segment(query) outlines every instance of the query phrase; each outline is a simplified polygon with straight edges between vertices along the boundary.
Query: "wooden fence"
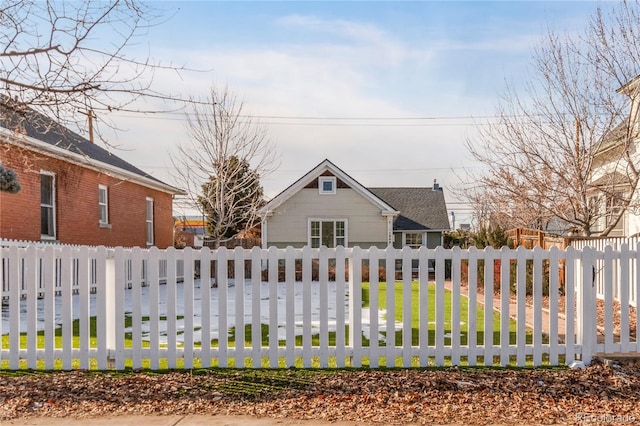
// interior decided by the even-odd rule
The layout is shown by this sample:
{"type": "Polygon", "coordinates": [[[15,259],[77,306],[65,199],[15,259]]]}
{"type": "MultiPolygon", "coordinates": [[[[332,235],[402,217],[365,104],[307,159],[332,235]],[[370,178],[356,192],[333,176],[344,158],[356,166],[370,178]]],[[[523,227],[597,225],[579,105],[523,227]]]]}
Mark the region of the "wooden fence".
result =
{"type": "Polygon", "coordinates": [[[428,249],[294,248],[193,250],[87,247],[25,246],[0,247],[2,271],[2,303],[0,367],[12,369],[29,368],[95,369],[122,368],[267,367],[419,366],[438,365],[566,365],[578,359],[588,364],[595,352],[629,352],[640,350],[635,332],[631,333],[628,298],[632,287],[637,294],[640,282],[629,273],[640,260],[640,247],[597,250],[524,249],[428,249]],[[600,262],[604,270],[604,336],[599,339],[593,269],[600,262]],[[362,283],[363,269],[382,268],[390,285],[369,273],[370,282],[362,283]],[[497,264],[500,278],[499,292],[480,292],[486,281],[492,289],[497,264]],[[620,285],[621,313],[613,311],[613,287],[620,285]],[[560,285],[558,265],[564,261],[564,285],[560,285]],[[319,267],[318,281],[311,281],[313,264],[319,267]],[[184,282],[178,283],[178,265],[184,267],[184,282]],[[429,279],[429,264],[435,264],[435,279],[429,279]],[[397,280],[396,260],[403,264],[397,280]],[[615,268],[620,284],[613,282],[615,268]],[[163,273],[167,284],[159,285],[163,273]],[[417,263],[416,280],[411,275],[417,263]]]}

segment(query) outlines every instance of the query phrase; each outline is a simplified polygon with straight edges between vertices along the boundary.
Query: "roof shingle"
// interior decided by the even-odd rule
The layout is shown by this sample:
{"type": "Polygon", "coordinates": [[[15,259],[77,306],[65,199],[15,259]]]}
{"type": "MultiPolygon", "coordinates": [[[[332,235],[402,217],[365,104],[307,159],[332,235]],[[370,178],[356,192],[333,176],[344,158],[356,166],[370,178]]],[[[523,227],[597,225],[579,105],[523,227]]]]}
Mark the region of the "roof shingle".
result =
{"type": "Polygon", "coordinates": [[[435,190],[431,187],[379,187],[377,188],[366,188],[371,192],[398,210],[401,214],[394,220],[394,230],[408,231],[413,230],[448,230],[450,227],[443,190],[435,190]]]}
{"type": "Polygon", "coordinates": [[[164,185],[166,184],[106,150],[42,114],[24,105],[17,105],[6,96],[0,94],[0,126],[11,131],[16,131],[25,135],[56,147],[64,149],[74,154],[78,154],[154,181],[164,185]]]}

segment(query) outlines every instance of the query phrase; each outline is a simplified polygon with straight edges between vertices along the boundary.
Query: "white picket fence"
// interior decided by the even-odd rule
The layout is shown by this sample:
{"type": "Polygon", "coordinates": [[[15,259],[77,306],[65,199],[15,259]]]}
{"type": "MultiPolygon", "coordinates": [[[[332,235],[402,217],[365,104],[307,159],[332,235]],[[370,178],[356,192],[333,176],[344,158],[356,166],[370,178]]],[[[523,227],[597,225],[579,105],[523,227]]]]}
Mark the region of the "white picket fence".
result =
{"type": "MultiPolygon", "coordinates": [[[[0,247],[16,247],[25,248],[32,245],[39,248],[54,247],[60,248],[67,247],[78,250],[83,246],[76,245],[63,245],[54,243],[42,242],[31,242],[16,240],[0,239],[0,247]]],[[[10,293],[8,285],[8,267],[3,267],[0,271],[3,275],[0,280],[0,299],[7,299],[10,293]]],[[[97,284],[97,263],[96,259],[92,259],[89,268],[89,289],[90,293],[95,293],[97,284]]],[[[80,288],[78,259],[74,259],[72,267],[71,277],[72,283],[72,293],[77,294],[80,288]]],[[[62,258],[57,258],[55,263],[54,286],[56,289],[56,294],[60,294],[62,287],[61,262],[62,258]]],[[[125,265],[125,277],[124,284],[129,290],[132,286],[133,270],[130,260],[125,265]]],[[[158,273],[160,283],[166,283],[167,269],[167,264],[166,260],[161,260],[158,265],[158,273]]],[[[42,298],[46,282],[42,273],[43,269],[42,260],[41,258],[39,268],[41,272],[38,278],[38,296],[42,298]]],[[[182,281],[184,273],[184,266],[182,262],[178,262],[176,266],[177,270],[176,275],[178,281],[182,281]]],[[[143,263],[141,273],[142,285],[146,285],[147,269],[146,263],[143,263]]],[[[26,288],[25,275],[23,272],[20,285],[22,297],[26,296],[26,288]]],[[[25,264],[24,258],[20,267],[24,270],[25,264]]],[[[3,257],[2,263],[6,262],[3,257]]]]}
{"type": "Polygon", "coordinates": [[[638,294],[640,279],[631,280],[630,270],[640,261],[640,246],[631,251],[625,244],[618,250],[532,249],[410,249],[312,248],[192,250],[88,247],[22,246],[0,247],[2,262],[2,305],[0,367],[12,369],[29,368],[96,369],[203,367],[339,367],[420,366],[454,364],[517,365],[568,364],[577,359],[589,364],[595,352],[638,352],[637,336],[630,334],[628,301],[631,288],[638,294]],[[593,269],[599,261],[604,267],[604,337],[598,337],[593,269]],[[383,284],[374,272],[369,277],[368,303],[363,303],[363,270],[377,271],[383,265],[386,282],[398,282],[378,297],[383,284]],[[613,311],[614,268],[620,283],[621,312],[613,311]],[[483,285],[480,275],[492,289],[495,271],[499,271],[499,292],[477,292],[483,285]],[[543,312],[543,284],[549,287],[548,313],[543,312]],[[533,287],[532,306],[528,306],[525,291],[528,279],[533,287]],[[165,285],[160,285],[161,264],[166,263],[165,285]],[[477,322],[478,302],[485,304],[484,315],[477,322]],[[429,280],[429,262],[435,263],[435,280],[429,280]],[[184,281],[178,284],[178,264],[184,267],[184,281]],[[564,287],[565,304],[562,313],[557,306],[564,287]],[[498,301],[500,321],[494,321],[493,305],[498,301]],[[511,278],[515,281],[515,295],[510,299],[511,278]],[[614,317],[620,321],[620,331],[613,330],[614,317]],[[468,292],[467,308],[462,310],[464,292],[468,292]],[[264,344],[261,333],[268,329],[268,342],[264,344]],[[548,316],[548,330],[543,330],[544,315],[548,316]],[[417,283],[411,276],[417,263],[417,283]],[[445,279],[449,263],[451,280],[445,279]],[[462,288],[463,274],[469,285],[462,288]],[[396,273],[396,260],[403,265],[396,273]]]}
{"type": "MultiPolygon", "coordinates": [[[[589,247],[599,251],[604,251],[607,246],[611,246],[615,251],[619,250],[624,243],[629,247],[636,247],[640,241],[640,235],[633,237],[609,237],[603,238],[581,239],[571,241],[571,246],[579,250],[589,247]]],[[[602,260],[596,260],[594,272],[595,276],[594,281],[596,289],[596,297],[600,299],[604,299],[605,285],[604,268],[604,264],[602,260]]],[[[613,289],[613,298],[620,303],[620,298],[623,280],[619,279],[617,275],[620,267],[616,265],[612,269],[614,286],[613,289]]],[[[630,306],[637,307],[638,290],[632,285],[629,289],[629,298],[628,302],[630,306]]],[[[635,263],[631,263],[629,271],[630,277],[630,281],[635,282],[638,278],[638,271],[635,263]]]]}

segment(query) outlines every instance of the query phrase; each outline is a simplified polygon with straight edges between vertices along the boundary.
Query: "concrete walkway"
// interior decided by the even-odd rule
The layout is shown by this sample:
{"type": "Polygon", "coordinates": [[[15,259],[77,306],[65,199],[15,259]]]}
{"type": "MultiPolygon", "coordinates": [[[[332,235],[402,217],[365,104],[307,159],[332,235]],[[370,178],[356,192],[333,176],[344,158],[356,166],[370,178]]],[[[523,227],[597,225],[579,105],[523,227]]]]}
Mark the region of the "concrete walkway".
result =
{"type": "MultiPolygon", "coordinates": [[[[542,307],[542,313],[541,320],[542,326],[542,333],[547,336],[550,336],[550,313],[548,309],[542,307]]],[[[564,343],[566,326],[565,317],[563,313],[559,313],[557,319],[558,329],[558,343],[564,343]]],[[[525,311],[525,323],[527,327],[533,328],[534,324],[534,310],[532,305],[527,304],[525,311]]],[[[511,297],[509,305],[509,317],[517,321],[517,302],[511,297]]],[[[493,301],[493,308],[500,312],[501,310],[501,301],[500,296],[494,294],[493,301]]],[[[462,295],[468,298],[469,294],[469,289],[465,286],[461,286],[460,291],[462,295]]],[[[476,301],[484,306],[484,294],[478,292],[476,301]]],[[[452,289],[452,285],[451,281],[445,281],[445,288],[451,291],[452,289]]]]}

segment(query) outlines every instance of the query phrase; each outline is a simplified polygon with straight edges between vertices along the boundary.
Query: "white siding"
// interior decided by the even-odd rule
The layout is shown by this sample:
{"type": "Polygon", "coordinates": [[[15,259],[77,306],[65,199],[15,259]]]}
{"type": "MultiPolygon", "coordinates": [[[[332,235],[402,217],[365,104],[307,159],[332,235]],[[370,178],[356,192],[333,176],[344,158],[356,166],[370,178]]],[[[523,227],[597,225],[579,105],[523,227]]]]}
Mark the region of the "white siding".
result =
{"type": "Polygon", "coordinates": [[[273,210],[273,214],[268,219],[268,245],[276,245],[293,244],[297,246],[307,245],[308,234],[308,218],[324,219],[348,219],[348,245],[351,246],[355,243],[380,244],[385,247],[387,239],[387,227],[386,218],[382,216],[381,210],[355,191],[351,189],[338,188],[336,194],[326,195],[319,195],[318,189],[304,188],[294,195],[281,205],[273,210]]]}
{"type": "MultiPolygon", "coordinates": [[[[629,236],[637,234],[640,230],[640,215],[633,211],[635,209],[627,209],[616,229],[611,232],[610,236],[629,236]]],[[[609,161],[595,168],[591,177],[591,182],[594,182],[609,174],[616,172],[626,175],[627,162],[620,158],[614,158],[609,161]]],[[[638,150],[638,144],[640,140],[636,139],[630,153],[631,159],[636,165],[640,160],[640,150],[638,150]]],[[[600,217],[596,225],[592,230],[595,233],[601,232],[606,226],[606,217],[600,217]]],[[[637,187],[633,196],[632,204],[637,205],[640,200],[640,196],[637,187]]],[[[602,214],[605,207],[601,205],[599,214],[602,214]]]]}

